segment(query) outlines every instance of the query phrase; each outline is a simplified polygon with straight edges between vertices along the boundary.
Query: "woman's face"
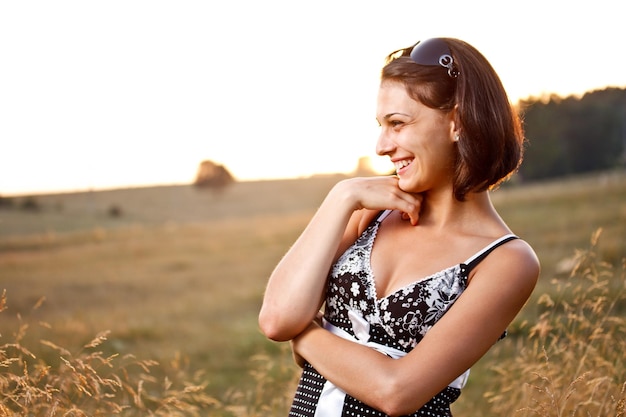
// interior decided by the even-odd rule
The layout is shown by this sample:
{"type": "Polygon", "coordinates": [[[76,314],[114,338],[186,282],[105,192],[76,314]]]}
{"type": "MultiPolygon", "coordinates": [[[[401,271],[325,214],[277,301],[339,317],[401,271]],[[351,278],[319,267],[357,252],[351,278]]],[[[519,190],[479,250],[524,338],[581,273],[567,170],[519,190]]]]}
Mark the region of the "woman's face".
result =
{"type": "Polygon", "coordinates": [[[382,129],[375,149],[379,155],[388,155],[396,169],[396,173],[399,178],[399,186],[403,191],[421,193],[444,187],[451,187],[456,153],[454,138],[454,112],[445,113],[428,107],[411,98],[402,84],[387,81],[382,83],[379,90],[377,106],[377,120],[382,129]]]}

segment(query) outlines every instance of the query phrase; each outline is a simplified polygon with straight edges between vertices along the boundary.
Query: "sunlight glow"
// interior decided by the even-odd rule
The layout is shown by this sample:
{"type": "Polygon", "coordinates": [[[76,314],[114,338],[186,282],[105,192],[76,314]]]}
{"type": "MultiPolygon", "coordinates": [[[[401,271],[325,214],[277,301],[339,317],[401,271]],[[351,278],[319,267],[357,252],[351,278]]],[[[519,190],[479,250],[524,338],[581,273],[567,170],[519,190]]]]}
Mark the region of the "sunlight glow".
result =
{"type": "Polygon", "coordinates": [[[432,36],[456,36],[473,44],[494,64],[513,102],[530,96],[579,94],[608,86],[626,87],[626,54],[620,53],[621,17],[613,3],[603,0],[592,9],[563,1],[542,2],[539,14],[534,0],[524,3],[511,19],[510,11],[495,9],[489,18],[478,12],[480,4],[457,1],[427,4],[410,0],[395,1],[392,20],[375,3],[347,1],[289,2],[285,0],[214,2],[194,0],[185,3],[113,0],[101,3],[66,0],[51,2],[37,0],[30,2],[0,2],[0,55],[0,138],[3,147],[0,168],[0,195],[191,183],[200,162],[207,159],[223,165],[239,180],[303,177],[320,173],[353,172],[360,157],[369,156],[375,169],[386,172],[390,162],[374,154],[376,138],[375,105],[379,70],[387,53],[432,36]],[[446,28],[435,16],[446,15],[446,28]],[[610,68],[603,64],[610,57],[610,68]]]}

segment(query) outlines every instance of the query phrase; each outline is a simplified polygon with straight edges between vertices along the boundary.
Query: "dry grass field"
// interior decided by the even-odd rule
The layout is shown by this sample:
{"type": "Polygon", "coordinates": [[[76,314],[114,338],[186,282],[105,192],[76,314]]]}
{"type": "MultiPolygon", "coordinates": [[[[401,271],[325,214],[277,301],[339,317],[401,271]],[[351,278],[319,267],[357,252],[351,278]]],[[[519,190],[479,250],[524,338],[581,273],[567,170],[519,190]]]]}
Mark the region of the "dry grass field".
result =
{"type": "MultiPolygon", "coordinates": [[[[164,376],[176,369],[200,380],[215,415],[284,415],[296,372],[285,345],[266,341],[257,328],[256,317],[267,277],[278,260],[301,231],[328,190],[340,177],[317,177],[305,179],[238,183],[217,193],[188,186],[170,186],[22,197],[0,209],[0,291],[6,290],[6,310],[0,313],[0,351],[16,339],[40,360],[58,364],[59,352],[40,340],[51,341],[77,355],[100,331],[110,331],[97,347],[105,355],[128,355],[158,361],[152,375],[164,376]]],[[[588,249],[593,234],[603,229],[593,249],[595,262],[603,268],[599,278],[613,277],[607,285],[612,294],[624,294],[623,272],[606,272],[605,264],[619,270],[626,255],[626,173],[615,172],[539,184],[507,186],[492,193],[493,202],[514,231],[534,246],[543,265],[542,278],[534,297],[511,328],[511,336],[476,366],[466,392],[455,406],[460,415],[477,415],[478,410],[485,410],[483,394],[492,379],[493,365],[517,357],[534,325],[545,318],[546,302],[542,295],[559,293],[554,280],[565,280],[581,262],[581,253],[588,249]]],[[[623,297],[612,308],[624,315],[626,307],[623,297]]],[[[622,359],[616,370],[626,383],[626,367],[622,359]]],[[[491,398],[503,402],[492,389],[491,398]]]]}

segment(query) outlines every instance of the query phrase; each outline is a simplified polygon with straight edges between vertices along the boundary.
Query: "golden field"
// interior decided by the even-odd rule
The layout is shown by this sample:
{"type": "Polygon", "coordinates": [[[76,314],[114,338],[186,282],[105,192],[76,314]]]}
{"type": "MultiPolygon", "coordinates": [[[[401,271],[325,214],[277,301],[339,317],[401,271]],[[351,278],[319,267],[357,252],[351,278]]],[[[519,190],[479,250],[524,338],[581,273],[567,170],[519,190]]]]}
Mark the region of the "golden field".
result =
{"type": "MultiPolygon", "coordinates": [[[[47,368],[46,374],[61,373],[67,359],[96,351],[103,357],[127,358],[131,356],[151,361],[149,373],[139,365],[130,377],[135,383],[125,415],[175,415],[174,409],[182,415],[284,416],[298,370],[290,361],[288,346],[267,341],[258,331],[256,319],[265,283],[273,267],[301,231],[328,190],[340,177],[329,177],[237,183],[218,192],[183,185],[32,196],[35,208],[24,209],[26,197],[17,197],[12,207],[0,209],[0,291],[6,290],[6,309],[0,315],[0,350],[7,373],[0,380],[5,403],[18,398],[16,366],[47,368]],[[142,391],[148,397],[148,383],[158,384],[163,379],[182,386],[154,403],[179,395],[179,408],[161,408],[140,400],[142,391]],[[192,396],[184,388],[193,381],[197,391],[192,396]]],[[[619,412],[620,390],[626,381],[626,366],[622,357],[626,325],[618,319],[625,316],[623,263],[626,256],[626,173],[612,172],[536,184],[508,185],[491,193],[494,203],[513,230],[534,247],[542,263],[542,276],[534,296],[510,328],[510,335],[476,365],[465,393],[454,407],[458,415],[509,415],[510,411],[540,404],[544,412],[520,411],[522,415],[558,415],[540,399],[510,394],[503,400],[502,392],[544,392],[542,382],[556,384],[558,379],[543,368],[546,358],[557,360],[548,347],[566,337],[574,355],[578,341],[583,353],[562,360],[578,365],[572,371],[572,381],[560,381],[566,391],[573,380],[590,385],[584,370],[589,362],[597,369],[609,369],[598,364],[598,357],[610,361],[614,374],[595,388],[596,394],[605,385],[611,389],[603,402],[619,412]],[[603,340],[599,334],[588,335],[570,323],[563,323],[563,338],[549,338],[558,333],[562,317],[583,316],[593,328],[596,313],[614,326],[600,353],[590,351],[590,341],[603,340]],[[524,368],[514,359],[525,358],[524,365],[537,364],[537,368],[524,368]],[[571,275],[583,284],[565,284],[571,275]],[[596,310],[583,305],[592,299],[596,310]],[[514,397],[519,403],[508,404],[514,397]]],[[[80,390],[73,404],[88,410],[87,394],[80,390]]],[[[578,416],[586,400],[576,400],[578,416]]],[[[550,393],[560,392],[552,385],[550,393]]]]}

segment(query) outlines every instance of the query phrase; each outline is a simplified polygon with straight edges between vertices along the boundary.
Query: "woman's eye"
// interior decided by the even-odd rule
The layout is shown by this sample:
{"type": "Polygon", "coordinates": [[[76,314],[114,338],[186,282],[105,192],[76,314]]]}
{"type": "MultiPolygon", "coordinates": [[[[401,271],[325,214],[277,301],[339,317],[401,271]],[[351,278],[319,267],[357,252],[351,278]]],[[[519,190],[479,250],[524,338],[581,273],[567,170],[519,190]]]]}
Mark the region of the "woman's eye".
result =
{"type": "Polygon", "coordinates": [[[397,120],[393,120],[388,123],[393,127],[397,127],[403,124],[401,121],[397,120]]]}

